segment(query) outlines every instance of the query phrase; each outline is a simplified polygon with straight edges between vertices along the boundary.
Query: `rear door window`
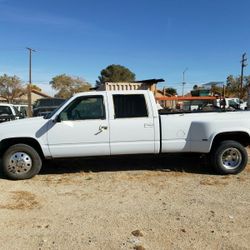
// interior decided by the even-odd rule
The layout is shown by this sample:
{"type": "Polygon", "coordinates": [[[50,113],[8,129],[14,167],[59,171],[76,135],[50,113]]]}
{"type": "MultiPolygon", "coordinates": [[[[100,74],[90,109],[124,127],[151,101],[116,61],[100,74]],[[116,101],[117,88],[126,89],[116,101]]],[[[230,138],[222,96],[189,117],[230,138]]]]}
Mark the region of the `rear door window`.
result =
{"type": "Polygon", "coordinates": [[[148,117],[147,105],[146,104],[145,98],[143,94],[138,94],[124,95],[116,94],[114,95],[113,96],[113,100],[114,106],[115,118],[131,118],[148,117]]]}

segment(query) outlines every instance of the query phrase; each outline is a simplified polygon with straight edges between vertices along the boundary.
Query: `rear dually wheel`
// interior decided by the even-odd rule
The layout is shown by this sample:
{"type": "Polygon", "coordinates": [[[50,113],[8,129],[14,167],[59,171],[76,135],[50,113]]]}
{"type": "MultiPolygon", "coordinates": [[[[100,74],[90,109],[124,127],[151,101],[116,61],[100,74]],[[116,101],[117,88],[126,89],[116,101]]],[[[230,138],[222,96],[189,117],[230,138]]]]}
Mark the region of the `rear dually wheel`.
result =
{"type": "Polygon", "coordinates": [[[219,145],[214,148],[211,154],[211,160],[212,164],[216,171],[220,174],[235,174],[239,173],[244,170],[247,164],[248,160],[248,155],[246,150],[244,146],[238,142],[230,140],[225,140],[227,141],[222,141],[219,145]]]}

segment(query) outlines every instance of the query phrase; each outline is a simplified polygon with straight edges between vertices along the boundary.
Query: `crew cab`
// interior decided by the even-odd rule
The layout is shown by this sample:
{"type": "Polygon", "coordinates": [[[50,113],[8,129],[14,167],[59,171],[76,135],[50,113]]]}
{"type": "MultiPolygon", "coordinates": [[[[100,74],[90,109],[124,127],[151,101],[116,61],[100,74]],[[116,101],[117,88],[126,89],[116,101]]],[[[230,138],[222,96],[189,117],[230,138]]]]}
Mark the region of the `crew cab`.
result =
{"type": "Polygon", "coordinates": [[[173,113],[159,114],[156,103],[152,92],[144,90],[135,91],[98,91],[80,93],[75,95],[50,114],[44,117],[37,117],[7,122],[0,125],[0,149],[3,171],[8,178],[15,179],[25,179],[30,178],[39,173],[44,159],[79,157],[142,154],[150,154],[154,155],[168,153],[199,153],[208,155],[216,171],[221,174],[237,174],[247,166],[248,156],[246,149],[250,141],[250,113],[246,111],[237,112],[183,113],[173,113]]]}

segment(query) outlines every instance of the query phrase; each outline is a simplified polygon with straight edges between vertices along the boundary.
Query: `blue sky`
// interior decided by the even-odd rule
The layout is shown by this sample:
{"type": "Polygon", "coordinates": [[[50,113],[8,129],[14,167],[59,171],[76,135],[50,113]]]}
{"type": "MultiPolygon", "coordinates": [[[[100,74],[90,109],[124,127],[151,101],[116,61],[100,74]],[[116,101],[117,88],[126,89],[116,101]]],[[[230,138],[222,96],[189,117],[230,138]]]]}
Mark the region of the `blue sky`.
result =
{"type": "MultiPolygon", "coordinates": [[[[182,72],[187,68],[185,92],[195,84],[213,81],[224,81],[229,74],[239,75],[241,55],[245,52],[250,53],[250,1],[246,0],[129,0],[67,0],[35,0],[0,0],[0,74],[6,73],[19,76],[24,82],[28,82],[28,51],[24,48],[31,47],[38,51],[33,54],[33,82],[43,88],[47,93],[53,94],[48,83],[53,76],[64,73],[75,76],[79,76],[94,84],[101,70],[111,64],[120,64],[126,66],[135,73],[138,80],[152,78],[163,78],[167,81],[159,86],[175,87],[181,95],[182,72]]],[[[249,67],[245,68],[245,74],[250,74],[249,67]]]]}

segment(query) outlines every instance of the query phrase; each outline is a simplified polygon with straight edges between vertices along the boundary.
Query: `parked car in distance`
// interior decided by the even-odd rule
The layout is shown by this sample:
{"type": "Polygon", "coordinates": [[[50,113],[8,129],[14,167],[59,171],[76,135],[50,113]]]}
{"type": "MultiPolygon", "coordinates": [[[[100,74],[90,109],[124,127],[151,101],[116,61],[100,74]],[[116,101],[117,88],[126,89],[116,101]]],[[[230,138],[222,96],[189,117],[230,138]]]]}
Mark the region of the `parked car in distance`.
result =
{"type": "Polygon", "coordinates": [[[248,105],[247,101],[240,100],[240,109],[243,110],[247,110],[247,103],[248,105]]]}
{"type": "Polygon", "coordinates": [[[0,123],[3,122],[4,122],[17,119],[24,118],[24,117],[18,110],[14,105],[6,103],[0,103],[0,123]]]}
{"type": "Polygon", "coordinates": [[[227,98],[223,99],[218,99],[215,101],[215,105],[219,107],[221,107],[225,105],[225,109],[232,108],[236,110],[247,110],[247,102],[242,100],[238,98],[227,98]]]}
{"type": "Polygon", "coordinates": [[[23,117],[27,117],[28,113],[28,105],[24,104],[14,104],[14,108],[15,106],[20,113],[21,113],[23,117]]]}
{"type": "Polygon", "coordinates": [[[46,115],[57,108],[58,107],[65,101],[65,99],[59,98],[42,98],[37,100],[33,106],[33,115],[34,117],[39,116],[44,116],[46,115]]]}

